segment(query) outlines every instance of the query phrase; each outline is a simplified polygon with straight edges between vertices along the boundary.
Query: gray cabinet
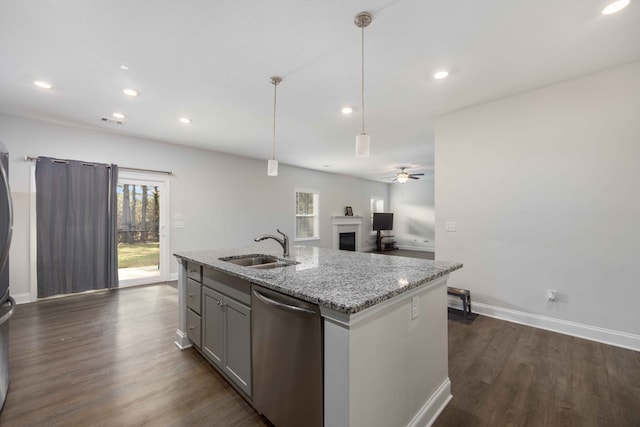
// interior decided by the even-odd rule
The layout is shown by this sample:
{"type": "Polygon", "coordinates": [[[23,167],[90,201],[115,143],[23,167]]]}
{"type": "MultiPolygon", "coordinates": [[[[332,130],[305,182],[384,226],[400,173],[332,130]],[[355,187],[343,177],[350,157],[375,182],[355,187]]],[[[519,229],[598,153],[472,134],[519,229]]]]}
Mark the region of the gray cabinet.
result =
{"type": "Polygon", "coordinates": [[[250,317],[251,309],[245,305],[237,302],[231,299],[227,299],[224,308],[226,312],[226,357],[224,366],[224,370],[232,379],[239,386],[249,395],[251,395],[251,322],[250,317]]]}
{"type": "Polygon", "coordinates": [[[223,305],[225,297],[221,294],[206,287],[202,291],[203,297],[203,315],[204,319],[203,338],[203,345],[202,349],[205,354],[214,364],[223,369],[224,355],[225,317],[224,309],[223,305]]]}
{"type": "Polygon", "coordinates": [[[201,291],[202,285],[190,277],[187,280],[187,314],[186,318],[187,324],[187,335],[189,339],[196,347],[201,348],[201,291]]]}
{"type": "Polygon", "coordinates": [[[196,313],[201,314],[201,289],[202,285],[189,277],[187,280],[187,307],[196,313]]]}
{"type": "MultiPolygon", "coordinates": [[[[218,290],[228,290],[223,287],[217,287],[217,291],[205,285],[202,291],[202,351],[209,360],[227,375],[230,380],[249,396],[251,395],[251,308],[247,305],[218,290]]],[[[224,285],[226,281],[225,274],[216,278],[224,285]]],[[[227,277],[234,280],[226,283],[233,283],[236,278],[227,277]]]]}
{"type": "Polygon", "coordinates": [[[192,279],[196,281],[197,282],[202,282],[202,266],[198,264],[191,262],[187,262],[187,277],[192,279]]]}
{"type": "Polygon", "coordinates": [[[188,308],[186,317],[187,327],[187,335],[190,340],[196,347],[201,348],[201,316],[188,308]]]}

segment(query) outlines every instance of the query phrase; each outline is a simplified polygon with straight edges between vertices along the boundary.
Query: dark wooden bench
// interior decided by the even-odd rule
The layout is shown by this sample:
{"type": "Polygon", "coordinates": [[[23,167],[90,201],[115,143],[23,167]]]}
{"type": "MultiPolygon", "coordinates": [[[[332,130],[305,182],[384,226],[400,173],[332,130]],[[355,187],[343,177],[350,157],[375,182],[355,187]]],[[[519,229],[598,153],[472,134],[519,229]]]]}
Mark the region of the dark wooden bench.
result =
{"type": "Polygon", "coordinates": [[[469,290],[451,287],[447,287],[447,294],[461,298],[465,317],[465,320],[468,319],[468,315],[471,314],[471,303],[470,292],[469,290]]]}

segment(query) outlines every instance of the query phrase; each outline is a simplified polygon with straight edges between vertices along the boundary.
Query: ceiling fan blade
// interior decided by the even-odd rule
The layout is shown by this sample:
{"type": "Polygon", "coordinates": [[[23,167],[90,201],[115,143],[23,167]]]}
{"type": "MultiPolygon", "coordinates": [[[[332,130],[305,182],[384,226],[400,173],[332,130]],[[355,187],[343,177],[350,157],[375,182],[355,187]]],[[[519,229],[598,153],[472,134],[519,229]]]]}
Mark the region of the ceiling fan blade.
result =
{"type": "Polygon", "coordinates": [[[424,176],[424,173],[418,173],[414,174],[409,174],[410,177],[415,176],[424,176]]]}
{"type": "Polygon", "coordinates": [[[421,179],[415,176],[410,176],[407,178],[411,179],[415,179],[416,180],[421,179]]]}
{"type": "Polygon", "coordinates": [[[391,176],[381,177],[378,179],[394,179],[398,177],[395,175],[391,176]]]}

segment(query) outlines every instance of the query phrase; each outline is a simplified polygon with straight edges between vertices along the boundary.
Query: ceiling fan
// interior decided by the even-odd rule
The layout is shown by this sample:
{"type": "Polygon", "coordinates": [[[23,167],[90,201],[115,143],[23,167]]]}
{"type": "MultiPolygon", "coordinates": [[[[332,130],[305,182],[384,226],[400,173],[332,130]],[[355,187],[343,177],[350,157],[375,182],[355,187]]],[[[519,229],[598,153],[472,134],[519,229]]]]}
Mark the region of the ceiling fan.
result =
{"type": "Polygon", "coordinates": [[[386,177],[380,178],[383,179],[390,179],[394,182],[396,181],[401,183],[403,184],[409,180],[407,179],[413,179],[418,180],[420,176],[424,176],[424,173],[417,173],[415,174],[409,173],[405,171],[406,167],[402,167],[400,172],[393,176],[386,177]]]}

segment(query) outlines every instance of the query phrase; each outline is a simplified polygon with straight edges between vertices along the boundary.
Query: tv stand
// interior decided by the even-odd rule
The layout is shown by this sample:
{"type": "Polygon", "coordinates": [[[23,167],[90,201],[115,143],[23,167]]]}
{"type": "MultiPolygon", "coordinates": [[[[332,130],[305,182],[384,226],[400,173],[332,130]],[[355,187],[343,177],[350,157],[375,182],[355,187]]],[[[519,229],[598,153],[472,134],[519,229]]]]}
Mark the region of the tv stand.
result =
{"type": "Polygon", "coordinates": [[[381,241],[384,239],[387,238],[391,238],[395,237],[392,235],[388,235],[382,236],[381,234],[381,230],[377,230],[376,245],[376,251],[379,252],[395,250],[399,249],[395,246],[396,242],[393,240],[385,242],[381,241]]]}

